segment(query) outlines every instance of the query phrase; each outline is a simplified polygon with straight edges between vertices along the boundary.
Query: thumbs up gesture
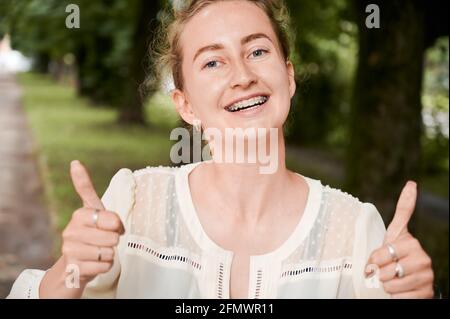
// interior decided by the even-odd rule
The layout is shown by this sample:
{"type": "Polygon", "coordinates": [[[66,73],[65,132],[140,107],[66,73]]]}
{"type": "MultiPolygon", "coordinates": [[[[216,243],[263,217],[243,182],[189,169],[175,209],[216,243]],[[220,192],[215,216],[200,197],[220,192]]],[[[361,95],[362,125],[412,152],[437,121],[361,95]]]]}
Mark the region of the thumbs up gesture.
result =
{"type": "Polygon", "coordinates": [[[109,271],[114,263],[114,249],[119,242],[119,238],[124,232],[124,227],[119,217],[116,213],[106,210],[96,192],[86,169],[79,161],[72,161],[70,169],[70,174],[75,189],[83,203],[83,207],[75,210],[70,221],[62,233],[62,255],[52,267],[44,274],[39,286],[39,298],[80,298],[87,283],[98,275],[109,271]],[[73,285],[67,286],[68,270],[73,270],[75,266],[78,271],[78,281],[73,285]]]}
{"type": "Polygon", "coordinates": [[[70,221],[62,234],[62,256],[65,265],[77,265],[79,268],[80,282],[86,283],[94,278],[96,275],[107,272],[111,267],[114,259],[114,247],[118,244],[120,235],[124,233],[124,227],[119,217],[116,213],[105,210],[103,205],[94,188],[86,168],[79,161],[72,161],[70,170],[71,178],[76,191],[83,202],[83,206],[74,212],[70,221]]]}
{"type": "Polygon", "coordinates": [[[387,230],[382,247],[374,251],[369,258],[366,270],[366,276],[370,274],[369,270],[373,269],[372,264],[378,267],[380,280],[383,284],[384,290],[394,298],[432,298],[434,294],[433,287],[434,274],[433,272],[430,258],[420,245],[419,241],[408,232],[408,223],[414,211],[417,197],[417,186],[415,182],[409,181],[403,189],[398,200],[394,217],[387,230]]]}

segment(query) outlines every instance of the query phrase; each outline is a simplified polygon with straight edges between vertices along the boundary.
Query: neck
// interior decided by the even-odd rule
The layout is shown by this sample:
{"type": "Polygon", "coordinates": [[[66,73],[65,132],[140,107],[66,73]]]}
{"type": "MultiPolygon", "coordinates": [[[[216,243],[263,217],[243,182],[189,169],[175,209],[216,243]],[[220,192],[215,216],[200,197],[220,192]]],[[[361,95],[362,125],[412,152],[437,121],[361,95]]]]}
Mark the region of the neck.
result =
{"type": "Polygon", "coordinates": [[[261,163],[222,163],[212,162],[205,167],[206,178],[215,194],[215,198],[226,205],[227,209],[232,215],[228,217],[251,224],[257,224],[271,208],[275,209],[281,205],[283,200],[283,189],[292,182],[292,173],[287,170],[285,163],[285,149],[284,138],[282,134],[278,134],[278,140],[276,169],[270,174],[261,173],[261,163]]]}

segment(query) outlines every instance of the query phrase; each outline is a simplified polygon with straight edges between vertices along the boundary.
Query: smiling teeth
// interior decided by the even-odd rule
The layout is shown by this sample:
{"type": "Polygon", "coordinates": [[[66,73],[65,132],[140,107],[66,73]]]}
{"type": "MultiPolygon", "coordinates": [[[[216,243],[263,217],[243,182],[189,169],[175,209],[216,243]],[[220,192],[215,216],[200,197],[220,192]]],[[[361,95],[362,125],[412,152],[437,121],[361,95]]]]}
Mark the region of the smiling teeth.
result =
{"type": "Polygon", "coordinates": [[[238,110],[259,104],[263,104],[264,103],[269,99],[265,96],[259,96],[246,100],[237,102],[230,107],[229,108],[230,111],[238,111],[238,110]]]}

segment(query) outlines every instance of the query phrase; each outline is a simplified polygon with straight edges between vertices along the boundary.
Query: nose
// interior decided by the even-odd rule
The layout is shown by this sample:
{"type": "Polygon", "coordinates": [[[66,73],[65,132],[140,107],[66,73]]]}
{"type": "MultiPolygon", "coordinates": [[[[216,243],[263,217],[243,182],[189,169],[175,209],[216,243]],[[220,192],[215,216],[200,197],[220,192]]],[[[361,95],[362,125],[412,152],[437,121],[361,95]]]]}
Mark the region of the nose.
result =
{"type": "Polygon", "coordinates": [[[234,69],[230,83],[230,87],[233,88],[239,87],[246,88],[250,87],[251,85],[256,83],[257,82],[257,78],[255,75],[248,66],[243,61],[239,61],[235,63],[234,69]]]}

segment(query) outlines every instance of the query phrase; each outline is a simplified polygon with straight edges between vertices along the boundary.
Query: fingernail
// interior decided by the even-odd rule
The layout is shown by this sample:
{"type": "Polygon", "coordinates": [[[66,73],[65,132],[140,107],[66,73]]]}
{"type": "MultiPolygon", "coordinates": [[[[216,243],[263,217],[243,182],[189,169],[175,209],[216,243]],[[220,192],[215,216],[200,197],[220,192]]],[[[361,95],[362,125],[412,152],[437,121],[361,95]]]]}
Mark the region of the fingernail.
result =
{"type": "Polygon", "coordinates": [[[417,183],[411,180],[410,179],[407,183],[408,186],[415,187],[416,188],[417,187],[417,183]]]}
{"type": "Polygon", "coordinates": [[[369,265],[368,264],[365,268],[365,277],[368,278],[374,273],[374,271],[373,267],[372,267],[369,265]]]}
{"type": "Polygon", "coordinates": [[[75,160],[71,161],[71,166],[74,165],[80,164],[79,160],[75,160]]]}

